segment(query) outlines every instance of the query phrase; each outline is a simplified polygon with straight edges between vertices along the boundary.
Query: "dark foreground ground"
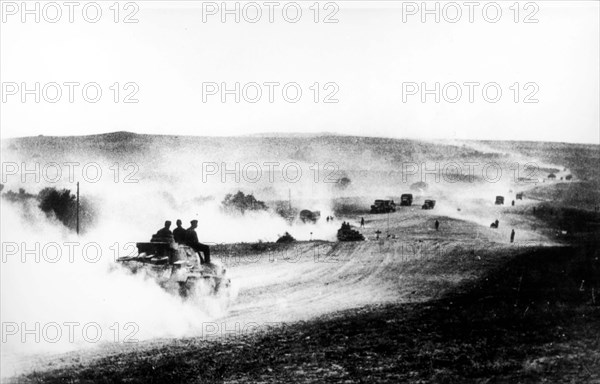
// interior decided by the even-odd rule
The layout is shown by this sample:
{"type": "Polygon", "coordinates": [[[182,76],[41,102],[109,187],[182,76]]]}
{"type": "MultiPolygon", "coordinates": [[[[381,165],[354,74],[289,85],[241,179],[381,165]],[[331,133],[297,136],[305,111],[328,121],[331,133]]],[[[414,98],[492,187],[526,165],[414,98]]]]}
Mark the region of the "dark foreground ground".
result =
{"type": "Polygon", "coordinates": [[[495,383],[600,383],[600,264],[597,241],[585,244],[525,250],[516,256],[504,259],[478,280],[460,285],[440,299],[428,302],[365,307],[275,329],[269,331],[222,341],[191,339],[153,348],[117,353],[89,364],[13,378],[13,382],[85,383],[261,383],[282,382],[286,383],[333,382],[356,383],[465,383],[472,382],[495,383]]]}

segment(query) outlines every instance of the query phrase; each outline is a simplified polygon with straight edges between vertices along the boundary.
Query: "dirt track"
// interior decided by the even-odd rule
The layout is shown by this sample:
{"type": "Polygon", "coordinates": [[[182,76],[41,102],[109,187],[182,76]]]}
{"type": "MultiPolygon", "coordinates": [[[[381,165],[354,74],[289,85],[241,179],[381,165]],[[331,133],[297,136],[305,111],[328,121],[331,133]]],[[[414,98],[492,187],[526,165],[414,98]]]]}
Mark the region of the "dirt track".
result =
{"type": "Polygon", "coordinates": [[[214,248],[212,257],[225,264],[238,292],[227,311],[208,319],[199,319],[193,335],[184,339],[156,339],[131,345],[104,344],[92,349],[56,355],[42,355],[19,361],[25,375],[12,380],[18,382],[278,382],[404,382],[469,382],[495,378],[499,381],[531,381],[550,377],[552,382],[574,380],[581,382],[597,380],[597,336],[598,312],[589,288],[597,285],[598,259],[588,258],[595,245],[584,252],[579,240],[597,241],[598,216],[585,210],[555,207],[559,201],[553,193],[565,186],[575,191],[588,191],[589,185],[560,183],[528,188],[532,195],[510,207],[513,196],[507,196],[507,206],[494,206],[493,197],[464,199],[461,191],[435,196],[439,203],[432,212],[419,209],[424,196],[417,196],[413,207],[403,207],[391,215],[352,214],[328,224],[334,232],[344,219],[357,227],[361,216],[366,220],[365,228],[358,228],[368,240],[360,243],[342,243],[316,240],[284,245],[267,243],[221,245],[214,248]],[[516,243],[509,243],[510,229],[517,228],[516,243]],[[493,231],[488,224],[499,218],[500,228],[493,231]],[[435,231],[433,222],[440,220],[440,231],[435,231]],[[590,284],[581,289],[582,279],[590,284]]]}
{"type": "MultiPolygon", "coordinates": [[[[106,345],[94,350],[41,358],[32,366],[41,374],[32,373],[18,380],[95,382],[127,379],[134,382],[268,382],[284,380],[288,382],[361,381],[368,378],[377,382],[420,381],[477,381],[485,377],[531,380],[550,374],[559,379],[574,378],[592,380],[598,373],[594,370],[597,354],[584,354],[594,347],[592,319],[598,319],[597,307],[589,306],[590,289],[579,292],[576,286],[581,280],[593,281],[585,267],[585,255],[580,248],[566,248],[547,237],[554,232],[536,230],[544,221],[531,214],[531,201],[515,207],[495,208],[501,210],[503,227],[498,231],[469,221],[437,216],[438,212],[404,208],[391,215],[367,215],[364,232],[369,240],[361,243],[302,242],[293,244],[242,244],[217,247],[214,256],[227,266],[239,292],[226,315],[202,326],[202,333],[193,339],[151,341],[122,347],[106,345]],[[509,244],[507,234],[510,225],[518,225],[522,243],[509,244]],[[555,275],[559,267],[549,268],[545,261],[570,266],[563,276],[555,275]],[[440,231],[434,231],[432,224],[436,217],[441,223],[440,231]],[[377,229],[383,232],[379,240],[375,239],[377,229]],[[561,331],[565,334],[552,342],[561,331]],[[547,295],[540,301],[540,291],[547,295]],[[585,365],[585,372],[575,369],[585,365]]],[[[468,211],[458,214],[473,215],[468,211]]]]}
{"type": "Polygon", "coordinates": [[[487,382],[487,378],[494,377],[494,382],[538,382],[545,379],[555,382],[597,382],[600,378],[599,351],[600,313],[592,304],[589,290],[580,291],[576,288],[581,279],[589,279],[594,272],[586,268],[586,253],[579,248],[555,247],[541,250],[523,250],[517,254],[509,249],[481,251],[480,259],[466,259],[458,251],[445,256],[445,262],[416,267],[419,275],[430,283],[440,270],[461,266],[470,270],[482,265],[480,278],[453,285],[439,298],[425,302],[364,306],[359,309],[335,312],[304,322],[294,322],[262,332],[251,332],[211,341],[204,338],[149,343],[128,351],[104,353],[83,364],[58,364],[57,369],[23,378],[24,382],[129,382],[152,383],[177,382],[201,383],[206,382],[378,382],[487,382]]]}
{"type": "MultiPolygon", "coordinates": [[[[236,323],[310,320],[319,315],[370,305],[416,302],[439,298],[449,289],[465,281],[476,278],[486,271],[495,254],[518,252],[522,248],[557,245],[544,234],[533,230],[531,223],[536,221],[529,218],[532,202],[526,201],[515,207],[475,207],[476,211],[463,210],[454,216],[483,216],[477,211],[492,210],[489,218],[500,217],[502,221],[499,230],[494,230],[470,221],[441,216],[439,211],[422,211],[419,206],[403,207],[389,215],[365,215],[365,228],[356,228],[366,235],[368,241],[359,243],[308,242],[290,245],[270,244],[256,250],[249,246],[219,248],[216,253],[226,265],[240,292],[224,321],[236,323]],[[513,245],[509,243],[510,230],[516,226],[518,231],[517,241],[513,245]],[[436,219],[441,221],[440,231],[435,231],[433,224],[436,219]],[[461,262],[447,264],[453,254],[461,262]],[[375,231],[382,232],[377,241],[375,231]]],[[[339,226],[342,220],[336,220],[331,226],[339,226]]],[[[352,223],[358,227],[358,217],[352,223]]]]}

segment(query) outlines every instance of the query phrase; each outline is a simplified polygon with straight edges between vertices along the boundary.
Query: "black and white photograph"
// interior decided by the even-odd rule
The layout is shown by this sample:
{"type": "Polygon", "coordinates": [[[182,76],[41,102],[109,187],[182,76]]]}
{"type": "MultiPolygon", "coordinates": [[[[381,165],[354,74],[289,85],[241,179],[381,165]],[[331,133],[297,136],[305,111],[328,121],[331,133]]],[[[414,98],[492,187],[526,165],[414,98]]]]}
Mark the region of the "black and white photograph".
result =
{"type": "Polygon", "coordinates": [[[399,0],[131,0],[0,0],[0,328],[0,383],[155,383],[240,384],[245,383],[600,383],[600,0],[403,1],[399,0]]]}

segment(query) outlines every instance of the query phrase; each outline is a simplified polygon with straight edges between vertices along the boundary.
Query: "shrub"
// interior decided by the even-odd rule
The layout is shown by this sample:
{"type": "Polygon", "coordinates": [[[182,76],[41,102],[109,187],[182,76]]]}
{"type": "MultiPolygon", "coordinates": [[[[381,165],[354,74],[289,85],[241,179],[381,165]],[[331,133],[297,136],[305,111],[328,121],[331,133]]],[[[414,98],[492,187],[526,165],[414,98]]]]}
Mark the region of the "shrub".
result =
{"type": "Polygon", "coordinates": [[[228,194],[222,202],[223,207],[226,211],[231,212],[237,212],[243,214],[247,211],[254,211],[267,210],[268,208],[264,202],[258,200],[251,194],[245,195],[243,192],[239,191],[235,194],[228,194]]]}
{"type": "Polygon", "coordinates": [[[76,220],[76,211],[77,207],[76,196],[72,195],[68,189],[59,190],[52,188],[44,188],[39,194],[38,198],[40,202],[39,208],[48,215],[53,215],[66,226],[70,228],[75,228],[76,220]]]}
{"type": "Polygon", "coordinates": [[[285,234],[279,238],[276,242],[279,243],[289,243],[296,242],[296,240],[292,235],[287,232],[285,232],[285,234]]]}
{"type": "MultiPolygon", "coordinates": [[[[54,188],[45,188],[38,193],[39,208],[49,216],[54,216],[68,228],[75,230],[77,221],[77,205],[76,196],[70,193],[72,192],[66,189],[58,190],[54,188]]],[[[94,215],[93,209],[86,199],[80,199],[80,229],[84,229],[89,224],[93,221],[94,215]]]]}

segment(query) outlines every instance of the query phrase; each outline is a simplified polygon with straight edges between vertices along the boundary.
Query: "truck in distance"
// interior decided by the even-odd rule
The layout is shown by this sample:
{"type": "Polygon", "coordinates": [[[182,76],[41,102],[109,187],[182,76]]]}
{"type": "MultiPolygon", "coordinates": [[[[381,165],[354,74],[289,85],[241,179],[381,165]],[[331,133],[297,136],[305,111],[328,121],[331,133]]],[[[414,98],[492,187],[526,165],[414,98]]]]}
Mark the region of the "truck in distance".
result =
{"type": "Polygon", "coordinates": [[[396,210],[396,205],[393,200],[375,200],[374,204],[372,205],[371,206],[371,213],[384,213],[395,212],[396,210]]]}
{"type": "Polygon", "coordinates": [[[403,206],[411,206],[413,201],[413,195],[411,194],[402,194],[401,197],[401,201],[400,205],[403,206]]]}

